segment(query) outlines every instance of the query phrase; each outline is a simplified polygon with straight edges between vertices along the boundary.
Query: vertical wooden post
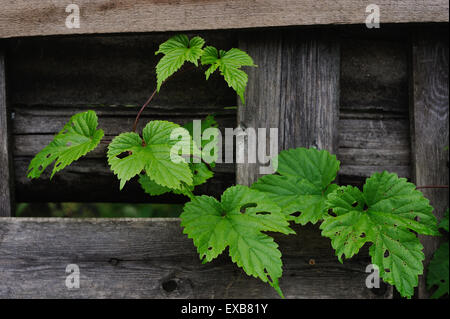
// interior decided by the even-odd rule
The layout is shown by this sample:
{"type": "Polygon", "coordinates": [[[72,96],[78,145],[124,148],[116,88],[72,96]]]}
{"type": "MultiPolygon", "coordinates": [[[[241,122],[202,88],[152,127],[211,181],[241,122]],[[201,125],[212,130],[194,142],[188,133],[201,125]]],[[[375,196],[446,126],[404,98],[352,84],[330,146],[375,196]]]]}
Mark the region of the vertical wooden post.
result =
{"type": "MultiPolygon", "coordinates": [[[[260,31],[244,34],[240,40],[240,47],[248,52],[258,66],[257,68],[249,68],[249,81],[246,93],[246,105],[240,105],[238,113],[238,124],[244,128],[278,128],[278,151],[289,148],[298,147],[315,147],[337,153],[337,131],[339,104],[339,89],[340,55],[339,42],[335,40],[335,36],[317,31],[313,32],[296,30],[282,31],[260,31]]],[[[249,185],[259,177],[259,164],[245,164],[237,164],[237,183],[249,185]]]]}
{"type": "Polygon", "coordinates": [[[0,46],[0,217],[13,216],[13,202],[12,194],[13,190],[12,183],[12,164],[11,160],[12,158],[9,146],[9,138],[8,115],[6,106],[5,65],[5,53],[0,46]]]}
{"type": "MultiPolygon", "coordinates": [[[[447,37],[444,32],[437,32],[429,30],[419,32],[414,36],[412,48],[411,81],[411,110],[412,162],[412,175],[415,182],[418,186],[433,185],[449,185],[448,158],[449,132],[449,91],[448,87],[449,49],[447,37]],[[440,34],[441,38],[435,38],[433,34],[440,34]]],[[[433,254],[440,242],[438,237],[420,236],[426,258],[424,263],[425,271],[419,280],[418,297],[427,299],[430,295],[426,288],[426,269],[433,254]]],[[[448,189],[421,189],[434,208],[434,213],[439,220],[443,217],[445,210],[448,206],[448,189]]]]}

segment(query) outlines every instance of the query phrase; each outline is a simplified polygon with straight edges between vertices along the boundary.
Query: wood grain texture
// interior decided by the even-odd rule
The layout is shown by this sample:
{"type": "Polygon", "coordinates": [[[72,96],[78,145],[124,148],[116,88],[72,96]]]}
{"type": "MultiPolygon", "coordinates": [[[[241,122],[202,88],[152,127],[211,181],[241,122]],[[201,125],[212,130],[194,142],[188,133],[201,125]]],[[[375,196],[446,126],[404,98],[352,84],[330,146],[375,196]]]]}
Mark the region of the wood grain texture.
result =
{"type": "Polygon", "coordinates": [[[386,32],[380,31],[376,33],[344,35],[341,41],[341,68],[340,117],[338,129],[339,133],[339,146],[337,157],[341,161],[340,182],[361,185],[367,177],[374,173],[385,170],[396,173],[400,176],[409,178],[411,156],[408,93],[408,70],[409,30],[396,28],[386,32]]]}
{"type": "MultiPolygon", "coordinates": [[[[416,185],[449,185],[449,172],[448,168],[449,158],[448,146],[449,140],[449,80],[448,76],[449,60],[449,49],[448,34],[444,37],[445,31],[432,29],[417,31],[412,48],[411,117],[413,156],[413,175],[416,185]],[[436,37],[437,33],[443,36],[436,37]]],[[[434,208],[434,213],[439,220],[444,216],[444,212],[448,208],[449,202],[448,198],[449,194],[448,189],[425,189],[421,190],[434,208]]],[[[426,258],[424,263],[425,269],[441,240],[435,237],[420,236],[426,258]]],[[[426,270],[424,276],[420,277],[418,293],[418,298],[428,298],[430,293],[426,288],[426,270]]]]}
{"type": "Polygon", "coordinates": [[[10,137],[9,114],[6,103],[6,81],[5,58],[4,48],[0,47],[0,217],[13,216],[13,199],[14,193],[12,163],[12,158],[10,150],[10,137]]]}
{"type": "MultiPolygon", "coordinates": [[[[249,69],[249,83],[246,93],[246,105],[239,108],[238,115],[238,124],[245,128],[278,128],[278,151],[295,147],[314,147],[336,153],[337,147],[337,137],[339,90],[339,68],[340,54],[338,41],[334,40],[332,35],[319,32],[312,33],[289,31],[280,31],[269,34],[265,32],[259,32],[244,34],[240,42],[240,46],[253,57],[258,68],[249,69]]],[[[237,183],[249,185],[259,177],[259,163],[255,164],[237,164],[237,183]]]]}
{"type": "MultiPolygon", "coordinates": [[[[324,0],[319,2],[312,0],[279,0],[273,1],[257,0],[253,1],[237,0],[226,1],[206,0],[199,1],[187,0],[174,1],[164,0],[144,0],[100,1],[78,0],[77,4],[80,9],[80,29],[70,29],[65,26],[67,15],[64,8],[73,1],[65,0],[56,2],[51,0],[1,0],[2,13],[0,17],[0,38],[31,36],[36,35],[104,33],[167,31],[225,29],[326,24],[363,24],[368,14],[365,12],[368,2],[357,0],[324,0]]],[[[381,23],[432,22],[448,22],[448,0],[438,0],[419,1],[413,0],[379,0],[377,4],[381,12],[381,23]]]]}
{"type": "MultiPolygon", "coordinates": [[[[278,298],[276,292],[268,285],[248,276],[231,261],[226,252],[210,263],[202,265],[191,240],[184,235],[178,219],[59,219],[7,218],[0,221],[0,298],[256,298],[278,298]],[[77,264],[80,269],[80,288],[68,290],[65,285],[67,264],[77,264]]],[[[284,273],[280,283],[286,298],[390,298],[390,290],[383,286],[375,292],[365,287],[366,276],[365,269],[369,261],[366,249],[357,257],[340,264],[334,255],[328,239],[320,237],[317,227],[297,227],[298,236],[274,235],[283,254],[284,273]]]]}

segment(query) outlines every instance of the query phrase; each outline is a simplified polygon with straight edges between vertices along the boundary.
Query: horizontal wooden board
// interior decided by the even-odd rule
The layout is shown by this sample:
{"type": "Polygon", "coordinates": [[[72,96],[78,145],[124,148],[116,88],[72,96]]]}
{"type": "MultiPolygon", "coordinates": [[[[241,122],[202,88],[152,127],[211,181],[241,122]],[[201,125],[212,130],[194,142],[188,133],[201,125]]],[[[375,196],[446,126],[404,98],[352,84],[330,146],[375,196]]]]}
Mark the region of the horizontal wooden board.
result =
{"type": "MultiPolygon", "coordinates": [[[[213,262],[202,265],[191,240],[183,234],[178,219],[65,219],[1,218],[0,226],[0,298],[277,298],[276,292],[268,285],[248,276],[228,259],[226,252],[213,262]],[[80,271],[80,288],[68,290],[65,285],[67,264],[78,264],[80,271]]],[[[321,237],[317,227],[296,227],[297,235],[275,235],[283,254],[284,272],[280,285],[287,298],[391,298],[392,288],[383,286],[375,292],[365,287],[366,274],[365,270],[369,262],[367,250],[363,249],[359,256],[340,264],[334,255],[328,239],[321,237]]]]}
{"type": "MultiPolygon", "coordinates": [[[[338,24],[364,24],[367,14],[366,7],[370,2],[355,0],[323,0],[319,2],[312,0],[280,0],[272,1],[258,0],[252,1],[240,0],[224,1],[210,0],[194,1],[190,0],[170,1],[143,0],[137,1],[98,1],[80,0],[76,2],[80,10],[80,28],[68,29],[65,24],[68,15],[65,11],[67,5],[73,1],[65,0],[56,2],[52,0],[20,0],[16,1],[2,0],[2,14],[0,18],[0,38],[18,37],[40,35],[135,32],[227,29],[282,26],[338,24]]],[[[436,22],[448,22],[449,1],[441,0],[418,1],[414,0],[380,0],[375,3],[380,7],[381,23],[436,22]]]]}

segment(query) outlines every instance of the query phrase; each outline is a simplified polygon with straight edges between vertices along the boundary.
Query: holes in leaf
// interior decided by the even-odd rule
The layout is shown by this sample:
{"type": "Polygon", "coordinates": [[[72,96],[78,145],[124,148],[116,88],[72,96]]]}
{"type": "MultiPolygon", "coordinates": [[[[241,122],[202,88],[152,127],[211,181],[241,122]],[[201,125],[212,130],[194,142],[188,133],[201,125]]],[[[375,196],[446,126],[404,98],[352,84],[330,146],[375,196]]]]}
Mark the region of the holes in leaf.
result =
{"type": "Polygon", "coordinates": [[[58,162],[55,166],[57,169],[61,164],[61,162],[58,162]]]}
{"type": "Polygon", "coordinates": [[[132,154],[129,153],[131,152],[124,151],[126,152],[123,152],[117,155],[116,157],[120,159],[122,159],[132,154]]]}
{"type": "Polygon", "coordinates": [[[43,170],[43,166],[41,164],[38,168],[39,171],[43,170]]]}
{"type": "Polygon", "coordinates": [[[363,210],[366,211],[368,210],[368,207],[366,203],[364,203],[363,210]]]}
{"type": "Polygon", "coordinates": [[[361,232],[360,238],[365,238],[366,236],[367,235],[363,232],[362,234],[361,232]]]}
{"type": "Polygon", "coordinates": [[[390,273],[390,269],[387,268],[383,270],[387,273],[390,273]]]}
{"type": "Polygon", "coordinates": [[[244,214],[247,208],[255,207],[258,205],[255,203],[248,203],[240,207],[240,211],[243,215],[244,214]]]}
{"type": "Polygon", "coordinates": [[[356,207],[358,206],[358,202],[355,201],[354,204],[353,202],[351,206],[355,208],[356,207]]]}
{"type": "Polygon", "coordinates": [[[291,216],[295,217],[299,217],[301,214],[302,213],[298,211],[296,212],[291,214],[291,216]]]}
{"type": "Polygon", "coordinates": [[[333,211],[331,208],[328,210],[328,214],[331,216],[336,217],[337,216],[333,211]]]}
{"type": "Polygon", "coordinates": [[[272,213],[269,212],[257,212],[257,215],[268,215],[272,213]]]}
{"type": "Polygon", "coordinates": [[[389,256],[390,254],[388,250],[387,249],[384,253],[384,258],[390,257],[389,256]]]}
{"type": "Polygon", "coordinates": [[[46,158],[50,158],[51,156],[51,154],[50,153],[46,155],[46,158]]]}

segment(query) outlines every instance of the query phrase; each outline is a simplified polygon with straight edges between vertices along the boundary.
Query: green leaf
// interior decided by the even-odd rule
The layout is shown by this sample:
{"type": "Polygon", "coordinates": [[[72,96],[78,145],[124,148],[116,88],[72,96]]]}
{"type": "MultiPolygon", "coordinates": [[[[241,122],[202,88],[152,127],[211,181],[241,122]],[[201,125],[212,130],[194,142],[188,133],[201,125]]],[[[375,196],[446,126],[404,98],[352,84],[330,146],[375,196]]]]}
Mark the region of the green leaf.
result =
{"type": "Polygon", "coordinates": [[[426,235],[438,235],[436,220],[432,213],[433,209],[420,191],[416,190],[414,184],[407,182],[405,178],[399,178],[396,174],[384,172],[373,174],[366,182],[362,192],[357,188],[352,186],[342,187],[329,195],[327,205],[335,216],[327,215],[320,227],[324,236],[329,237],[338,257],[341,262],[343,256],[349,258],[356,254],[365,243],[372,243],[369,253],[372,257],[372,263],[379,267],[380,276],[386,282],[395,286],[402,296],[409,297],[413,295],[415,287],[418,283],[418,275],[422,274],[423,268],[422,262],[424,258],[422,251],[423,247],[417,237],[412,231],[426,235]]]}
{"type": "Polygon", "coordinates": [[[149,176],[145,174],[141,174],[140,176],[139,174],[139,182],[144,191],[152,196],[158,196],[171,191],[173,189],[163,186],[159,185],[159,184],[152,180],[149,176]]]}
{"type": "Polygon", "coordinates": [[[189,167],[192,173],[193,177],[193,182],[191,186],[184,185],[181,189],[172,189],[168,187],[162,186],[152,180],[148,175],[142,174],[139,177],[139,182],[141,186],[145,192],[152,196],[158,196],[168,192],[172,192],[176,194],[181,194],[190,197],[191,193],[194,189],[194,187],[202,184],[206,182],[209,178],[213,177],[213,172],[203,163],[189,163],[189,167]]]}
{"type": "Polygon", "coordinates": [[[93,110],[73,115],[69,121],[64,127],[45,148],[40,151],[31,161],[28,170],[28,178],[38,178],[47,167],[55,161],[51,177],[56,173],[80,158],[92,150],[98,145],[104,134],[102,129],[97,130],[98,122],[97,115],[93,110]]]}
{"type": "Polygon", "coordinates": [[[449,242],[443,242],[434,254],[433,258],[430,263],[428,268],[427,281],[427,288],[430,289],[437,285],[437,288],[432,295],[431,298],[439,298],[445,295],[449,295],[449,242]]]}
{"type": "Polygon", "coordinates": [[[197,186],[205,183],[206,181],[214,176],[214,173],[208,168],[206,164],[202,163],[190,163],[189,165],[193,175],[193,186],[197,186]]]}
{"type": "MultiPolygon", "coordinates": [[[[206,164],[202,162],[198,163],[190,162],[188,164],[192,174],[192,185],[183,184],[180,188],[174,189],[160,185],[146,175],[140,175],[139,180],[140,183],[145,192],[153,196],[161,195],[168,192],[172,192],[176,194],[180,194],[191,197],[195,187],[204,183],[215,175],[206,164]]],[[[208,128],[217,128],[218,125],[213,116],[210,115],[200,122],[199,138],[208,128]]],[[[197,145],[201,144],[202,149],[207,144],[213,142],[217,144],[217,140],[200,140],[197,143],[191,140],[191,146],[190,150],[197,156],[202,155],[203,158],[202,150],[199,151],[197,145]]],[[[194,129],[192,121],[183,126],[192,138],[194,129]]],[[[168,130],[164,135],[171,135],[168,130]]],[[[209,165],[213,166],[214,162],[209,165]]]]}
{"type": "MultiPolygon", "coordinates": [[[[143,139],[138,134],[130,132],[123,133],[113,139],[108,148],[107,157],[112,170],[116,174],[120,181],[120,189],[122,189],[126,182],[144,170],[146,175],[159,185],[173,189],[181,189],[183,184],[192,185],[193,181],[192,173],[186,160],[174,152],[172,148],[175,144],[182,141],[178,139],[171,139],[171,133],[176,129],[183,131],[183,129],[188,137],[188,132],[177,124],[165,121],[151,121],[145,127],[143,131],[143,139]]],[[[190,143],[190,139],[185,142],[190,143]]]]}
{"type": "Polygon", "coordinates": [[[332,192],[337,189],[337,185],[331,183],[336,177],[340,163],[335,156],[324,150],[319,151],[315,149],[298,148],[280,152],[275,162],[278,163],[277,172],[281,175],[266,175],[253,184],[252,188],[263,192],[281,207],[284,214],[288,215],[288,219],[292,220],[303,225],[309,222],[314,224],[323,218],[327,211],[326,200],[328,195],[332,192]],[[292,216],[291,214],[299,212],[300,216],[292,216]]]}
{"type": "Polygon", "coordinates": [[[263,193],[238,185],[227,189],[223,194],[220,202],[210,196],[198,196],[185,205],[181,218],[185,233],[193,240],[201,259],[205,262],[211,261],[229,247],[229,254],[233,261],[249,275],[259,278],[273,286],[282,297],[282,294],[278,284],[278,280],[282,274],[281,254],[273,238],[261,232],[266,231],[280,232],[284,234],[294,233],[276,204],[266,198],[263,193]]]}
{"type": "Polygon", "coordinates": [[[205,73],[206,79],[218,69],[228,84],[228,86],[233,88],[240,97],[243,103],[245,103],[244,96],[245,89],[248,81],[248,77],[246,73],[239,69],[243,66],[256,66],[253,62],[252,58],[245,52],[236,48],[233,48],[228,51],[220,50],[220,53],[215,47],[207,46],[204,50],[201,60],[202,65],[211,65],[205,73]]]}
{"type": "Polygon", "coordinates": [[[208,164],[212,167],[214,167],[218,156],[218,152],[215,152],[215,148],[218,144],[218,137],[220,133],[218,128],[218,124],[215,119],[213,115],[208,115],[206,118],[200,121],[200,129],[198,132],[194,132],[194,121],[186,123],[183,127],[188,131],[194,141],[193,145],[196,145],[201,151],[201,155],[203,159],[208,159],[208,164]],[[209,139],[205,136],[207,129],[209,132],[209,139]]]}
{"type": "Polygon", "coordinates": [[[201,56],[203,52],[202,48],[205,42],[202,38],[197,36],[192,38],[191,40],[185,35],[176,35],[160,45],[159,50],[155,53],[156,55],[162,53],[164,55],[158,63],[156,67],[157,79],[157,91],[159,92],[161,86],[165,80],[181,68],[182,65],[186,62],[190,62],[197,66],[198,64],[198,60],[201,56]]]}
{"type": "Polygon", "coordinates": [[[447,209],[445,215],[445,216],[441,221],[439,225],[439,229],[440,228],[448,232],[449,232],[449,209],[447,209]]]}

